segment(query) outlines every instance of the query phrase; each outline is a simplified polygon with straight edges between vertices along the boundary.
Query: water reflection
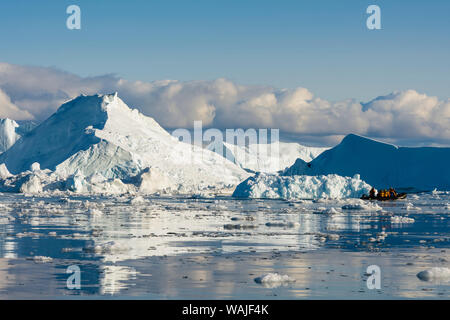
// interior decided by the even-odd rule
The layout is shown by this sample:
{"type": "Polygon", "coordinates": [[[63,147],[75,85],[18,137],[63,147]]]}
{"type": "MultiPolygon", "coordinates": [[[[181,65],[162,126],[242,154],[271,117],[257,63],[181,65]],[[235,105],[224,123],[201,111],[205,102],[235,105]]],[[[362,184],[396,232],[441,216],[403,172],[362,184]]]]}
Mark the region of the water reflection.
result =
{"type": "Polygon", "coordinates": [[[126,294],[153,297],[190,297],[203,296],[198,289],[205,289],[206,297],[248,297],[252,295],[273,294],[295,297],[318,296],[328,297],[364,292],[361,265],[373,258],[389,270],[388,278],[395,279],[397,285],[385,289],[394,296],[436,296],[436,292],[424,290],[418,295],[419,282],[408,288],[417,267],[403,270],[410,257],[404,257],[398,261],[391,254],[395,252],[426,252],[425,261],[439,265],[445,264],[445,252],[436,251],[434,258],[430,259],[430,249],[447,249],[449,244],[448,194],[430,194],[403,202],[383,204],[383,211],[341,209],[349,201],[291,202],[262,200],[240,201],[225,198],[217,199],[149,198],[143,203],[131,205],[128,197],[109,198],[105,197],[87,198],[81,197],[41,198],[2,194],[0,198],[0,262],[0,296],[20,292],[33,296],[37,287],[21,288],[18,278],[28,278],[33,282],[39,273],[45,273],[48,281],[54,281],[54,292],[48,291],[48,295],[81,294],[120,295],[126,294]],[[252,276],[281,270],[296,278],[295,284],[275,292],[266,292],[252,282],[252,276]],[[65,289],[65,268],[72,264],[82,265],[83,274],[83,289],[78,293],[65,289]],[[35,256],[51,257],[54,261],[45,266],[26,259],[35,256]],[[391,216],[413,217],[414,223],[392,224],[391,216]],[[332,274],[343,265],[347,266],[342,275],[332,274]],[[336,208],[334,215],[325,209],[336,208]],[[27,275],[19,274],[25,269],[29,270],[27,275]],[[406,273],[409,280],[401,282],[406,273]]]}

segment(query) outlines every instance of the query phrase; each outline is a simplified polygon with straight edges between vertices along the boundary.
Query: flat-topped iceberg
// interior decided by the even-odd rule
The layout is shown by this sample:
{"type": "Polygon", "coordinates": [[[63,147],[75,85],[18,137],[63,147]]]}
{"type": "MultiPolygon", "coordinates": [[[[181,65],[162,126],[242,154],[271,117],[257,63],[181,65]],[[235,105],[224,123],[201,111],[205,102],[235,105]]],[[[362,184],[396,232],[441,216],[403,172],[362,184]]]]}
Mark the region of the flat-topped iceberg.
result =
{"type": "Polygon", "coordinates": [[[237,186],[233,194],[234,197],[243,198],[265,198],[295,200],[296,199],[307,199],[330,198],[334,199],[347,198],[358,198],[370,191],[371,186],[361,180],[357,174],[354,178],[340,176],[336,174],[316,176],[308,176],[304,175],[298,176],[283,176],[271,174],[265,174],[261,173],[249,178],[237,186]]]}

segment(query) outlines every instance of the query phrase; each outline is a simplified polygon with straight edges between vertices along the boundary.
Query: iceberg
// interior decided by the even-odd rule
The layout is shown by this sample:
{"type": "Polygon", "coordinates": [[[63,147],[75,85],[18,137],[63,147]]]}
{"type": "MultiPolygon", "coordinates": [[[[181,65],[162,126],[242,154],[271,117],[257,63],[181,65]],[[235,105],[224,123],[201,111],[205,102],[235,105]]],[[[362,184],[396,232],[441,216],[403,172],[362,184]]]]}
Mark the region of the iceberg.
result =
{"type": "Polygon", "coordinates": [[[253,279],[255,282],[269,288],[275,288],[292,283],[297,281],[293,278],[292,278],[287,275],[283,275],[276,273],[269,273],[253,279]]]}
{"type": "Polygon", "coordinates": [[[1,174],[8,179],[0,182],[2,191],[20,191],[33,193],[55,189],[77,192],[131,192],[154,193],[162,191],[169,193],[186,194],[202,191],[221,193],[231,192],[235,186],[249,176],[243,169],[213,152],[181,142],[166,131],[152,118],[141,114],[138,110],[129,108],[116,94],[80,96],[63,104],[53,115],[21,138],[0,156],[1,174]],[[14,176],[9,178],[8,171],[14,176]]]}
{"type": "Polygon", "coordinates": [[[435,267],[419,272],[417,275],[418,278],[423,281],[449,281],[450,279],[450,269],[445,267],[435,267]]]}
{"type": "Polygon", "coordinates": [[[343,176],[352,176],[359,173],[361,178],[378,189],[392,187],[405,190],[426,191],[435,189],[444,190],[450,190],[450,148],[424,147],[417,148],[405,147],[399,147],[352,134],[345,137],[340,144],[333,148],[325,151],[309,163],[299,158],[291,167],[284,171],[283,176],[304,175],[310,176],[336,174],[343,176]]]}
{"type": "Polygon", "coordinates": [[[249,178],[237,186],[232,197],[243,198],[264,198],[294,200],[301,199],[309,199],[328,198],[332,199],[349,198],[358,198],[370,191],[371,186],[364,182],[357,175],[353,178],[347,177],[342,177],[336,174],[316,176],[284,176],[261,173],[249,178]]]}
{"type": "Polygon", "coordinates": [[[213,142],[206,149],[216,152],[237,165],[242,168],[254,172],[275,173],[279,171],[284,170],[293,164],[299,158],[307,162],[311,161],[328,148],[310,147],[304,146],[297,143],[289,143],[281,142],[269,144],[258,143],[245,146],[223,142],[213,142]]]}

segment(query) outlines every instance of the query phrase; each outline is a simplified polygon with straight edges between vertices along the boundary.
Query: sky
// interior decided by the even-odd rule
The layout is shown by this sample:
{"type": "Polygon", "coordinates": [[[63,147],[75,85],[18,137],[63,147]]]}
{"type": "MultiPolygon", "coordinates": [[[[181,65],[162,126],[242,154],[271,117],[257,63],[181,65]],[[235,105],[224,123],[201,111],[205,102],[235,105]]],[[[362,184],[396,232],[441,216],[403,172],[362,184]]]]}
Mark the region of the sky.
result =
{"type": "MultiPolygon", "coordinates": [[[[206,119],[212,125],[233,125],[224,115],[227,102],[237,106],[243,99],[248,106],[259,95],[261,105],[281,106],[280,101],[273,102],[267,94],[273,93],[278,99],[284,90],[295,92],[300,88],[307,88],[303,100],[310,95],[316,99],[321,99],[333,106],[349,99],[356,103],[368,103],[377,97],[413,90],[418,94],[437,99],[440,107],[438,114],[446,120],[450,83],[450,1],[434,0],[429,1],[333,0],[300,1],[234,0],[157,1],[141,0],[120,1],[102,0],[15,1],[0,1],[0,62],[25,68],[36,76],[46,74],[46,87],[27,85],[27,71],[21,69],[19,81],[9,73],[4,73],[0,88],[0,102],[8,106],[11,115],[17,107],[26,113],[21,116],[40,119],[48,115],[59,101],[88,89],[77,84],[75,89],[71,79],[81,83],[94,78],[100,89],[125,89],[116,82],[122,79],[130,85],[153,84],[157,81],[171,79],[183,84],[183,91],[192,99],[192,118],[206,119]],[[224,79],[237,88],[245,87],[233,101],[217,101],[223,92],[216,88],[217,80],[224,79]],[[66,26],[66,8],[74,3],[81,8],[81,30],[68,30],[66,26]],[[381,30],[368,30],[366,26],[366,8],[374,3],[381,8],[381,30]],[[19,88],[40,91],[38,104],[31,106],[30,100],[39,94],[20,92],[19,88]],[[208,92],[206,98],[191,98],[206,90],[213,88],[213,93],[208,92]],[[65,87],[47,82],[64,77],[65,87]],[[205,104],[199,108],[193,105],[197,102],[205,104]],[[217,122],[209,118],[222,116],[217,122]],[[38,71],[31,66],[47,68],[38,71]],[[52,96],[46,102],[44,96],[52,96]],[[45,111],[37,112],[38,107],[45,111]],[[16,79],[14,83],[7,79],[16,79]]],[[[369,125],[353,126],[348,123],[340,124],[320,135],[341,136],[346,132],[342,126],[349,126],[348,131],[405,140],[408,136],[397,136],[389,130],[368,128],[369,125]]],[[[184,113],[162,114],[143,104],[142,109],[166,126],[189,125],[177,118],[184,113]]],[[[285,115],[278,120],[238,121],[235,125],[278,125],[290,117],[286,101],[283,107],[285,115]]],[[[435,142],[450,139],[446,132],[429,133],[420,135],[411,133],[411,139],[435,142]]],[[[316,127],[318,121],[300,121],[305,130],[298,130],[299,122],[291,123],[291,132],[306,134],[306,130],[316,127]]],[[[148,103],[149,99],[139,100],[138,93],[128,88],[124,96],[133,103],[148,103]]],[[[244,112],[242,117],[254,117],[253,113],[244,112]]],[[[327,123],[336,121],[325,116],[327,123]]],[[[435,122],[426,124],[433,127],[435,122]]]]}

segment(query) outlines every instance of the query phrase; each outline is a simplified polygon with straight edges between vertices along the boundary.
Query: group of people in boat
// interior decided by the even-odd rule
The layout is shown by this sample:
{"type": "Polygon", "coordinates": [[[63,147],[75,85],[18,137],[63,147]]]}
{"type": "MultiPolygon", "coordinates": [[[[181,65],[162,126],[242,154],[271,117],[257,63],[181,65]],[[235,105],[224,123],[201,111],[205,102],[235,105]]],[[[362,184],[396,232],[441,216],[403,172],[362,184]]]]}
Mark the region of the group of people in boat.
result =
{"type": "Polygon", "coordinates": [[[391,187],[388,190],[384,189],[379,190],[377,194],[376,195],[376,190],[372,187],[371,191],[370,189],[369,198],[372,199],[393,199],[397,198],[398,194],[395,189],[391,187]]]}

